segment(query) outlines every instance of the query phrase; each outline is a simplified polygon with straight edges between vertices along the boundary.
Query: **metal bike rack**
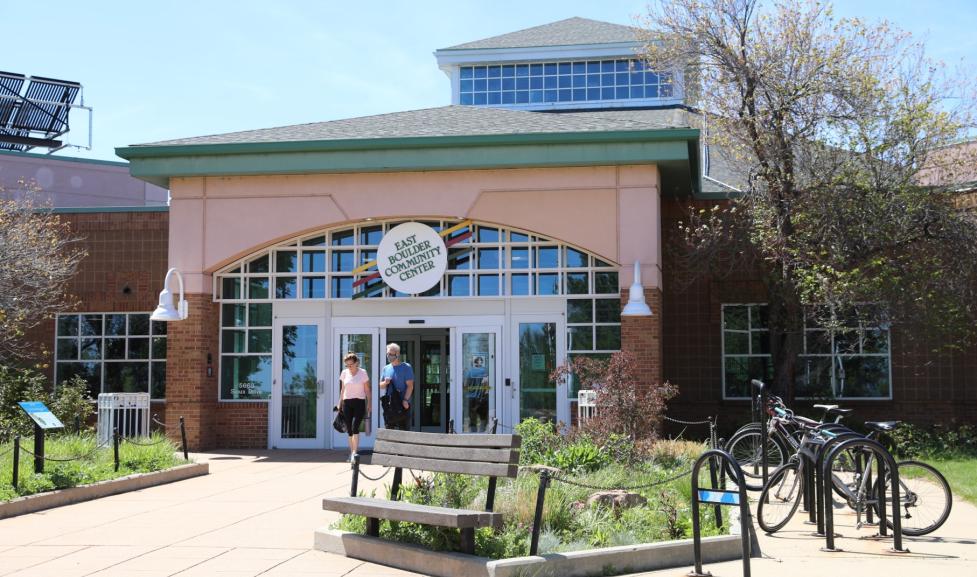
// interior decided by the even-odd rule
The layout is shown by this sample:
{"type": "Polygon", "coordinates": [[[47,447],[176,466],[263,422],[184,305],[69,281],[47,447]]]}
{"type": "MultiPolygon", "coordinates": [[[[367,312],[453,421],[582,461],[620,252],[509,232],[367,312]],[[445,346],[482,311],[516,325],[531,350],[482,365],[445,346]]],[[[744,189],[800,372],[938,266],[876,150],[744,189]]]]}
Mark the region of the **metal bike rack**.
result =
{"type": "Polygon", "coordinates": [[[765,384],[761,380],[753,379],[750,386],[758,390],[758,394],[760,398],[759,414],[761,429],[761,451],[762,487],[767,485],[768,480],[768,462],[767,447],[769,439],[769,433],[767,420],[767,393],[765,384]]]}
{"type": "MultiPolygon", "coordinates": [[[[693,466],[691,475],[692,491],[692,501],[691,510],[693,530],[693,550],[695,567],[690,576],[704,577],[712,573],[704,573],[702,567],[700,513],[699,502],[717,505],[739,506],[743,557],[743,577],[750,577],[750,558],[762,556],[753,526],[745,484],[745,477],[739,464],[726,452],[720,449],[710,449],[701,454],[693,466]],[[739,490],[731,491],[715,486],[711,490],[699,490],[699,470],[706,460],[712,461],[724,459],[730,466],[735,475],[735,481],[739,490]]],[[[711,479],[715,485],[715,477],[711,479]]],[[[721,464],[720,469],[725,468],[721,464]]]]}
{"type": "Polygon", "coordinates": [[[815,505],[808,510],[809,520],[818,526],[815,535],[824,536],[824,519],[823,512],[825,502],[831,503],[830,492],[826,495],[822,490],[822,470],[826,456],[833,447],[839,443],[853,439],[865,439],[864,435],[859,434],[851,430],[835,431],[836,436],[828,440],[819,447],[816,454],[817,458],[808,471],[808,475],[810,482],[810,491],[809,496],[815,505]]]}
{"type": "Polygon", "coordinates": [[[831,471],[835,460],[844,450],[855,449],[870,451],[876,456],[877,468],[876,494],[878,499],[879,527],[879,536],[886,536],[887,532],[885,507],[886,503],[885,486],[886,472],[890,472],[889,479],[892,495],[893,552],[906,553],[908,549],[903,549],[900,510],[900,492],[898,468],[894,459],[878,441],[862,437],[849,439],[835,444],[825,458],[820,472],[822,479],[822,493],[826,496],[823,508],[825,544],[824,551],[839,551],[834,544],[834,515],[832,501],[830,497],[832,480],[831,471]]]}

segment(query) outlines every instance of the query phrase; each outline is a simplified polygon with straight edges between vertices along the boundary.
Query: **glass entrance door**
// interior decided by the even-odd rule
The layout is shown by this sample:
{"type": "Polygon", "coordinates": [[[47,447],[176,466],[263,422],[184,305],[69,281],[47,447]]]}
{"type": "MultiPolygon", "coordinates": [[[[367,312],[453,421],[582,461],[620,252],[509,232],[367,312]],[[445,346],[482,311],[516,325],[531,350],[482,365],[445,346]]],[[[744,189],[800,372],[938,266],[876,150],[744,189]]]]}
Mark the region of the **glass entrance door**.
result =
{"type": "Polygon", "coordinates": [[[321,448],[325,446],[325,429],[323,416],[325,404],[325,361],[322,348],[325,341],[324,324],[321,319],[277,319],[274,326],[273,372],[270,439],[273,447],[282,448],[321,448]]]}
{"type": "Polygon", "coordinates": [[[513,425],[503,410],[504,404],[504,393],[499,385],[500,359],[497,347],[501,339],[501,327],[459,327],[456,331],[457,364],[455,368],[456,376],[453,381],[458,384],[452,397],[455,433],[484,433],[491,432],[493,418],[497,418],[502,426],[496,432],[501,433],[513,425]]]}
{"type": "Polygon", "coordinates": [[[555,423],[569,423],[569,404],[566,398],[566,385],[552,380],[551,375],[555,368],[565,361],[565,324],[561,317],[553,315],[521,315],[513,317],[512,337],[512,363],[514,410],[518,421],[531,417],[555,423]]]}
{"type": "MultiPolygon", "coordinates": [[[[339,403],[340,388],[339,375],[343,368],[342,358],[349,352],[356,353],[360,360],[360,367],[366,371],[370,379],[371,391],[371,408],[369,434],[365,422],[361,428],[359,444],[360,449],[373,446],[379,421],[378,377],[380,365],[377,354],[379,339],[379,329],[336,329],[334,335],[333,360],[334,374],[331,378],[330,409],[339,403]]],[[[330,411],[329,420],[332,436],[332,445],[333,449],[349,448],[348,434],[335,431],[330,425],[335,414],[330,411]]]]}

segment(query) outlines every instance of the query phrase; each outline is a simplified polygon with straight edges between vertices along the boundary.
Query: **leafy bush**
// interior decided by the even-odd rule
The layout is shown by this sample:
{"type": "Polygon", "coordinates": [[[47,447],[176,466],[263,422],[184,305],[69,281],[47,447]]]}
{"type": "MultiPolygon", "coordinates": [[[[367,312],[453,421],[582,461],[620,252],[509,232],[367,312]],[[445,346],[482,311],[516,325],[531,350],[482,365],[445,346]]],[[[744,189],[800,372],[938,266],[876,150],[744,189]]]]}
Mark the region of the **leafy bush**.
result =
{"type": "Polygon", "coordinates": [[[596,390],[597,415],[580,424],[580,428],[595,438],[607,438],[612,434],[620,434],[635,440],[656,438],[665,408],[666,402],[677,394],[677,389],[669,383],[653,383],[645,381],[643,371],[639,370],[636,357],[628,351],[615,352],[609,359],[577,357],[571,362],[557,368],[553,373],[552,379],[564,381],[574,377],[581,388],[596,390]]]}
{"type": "Polygon", "coordinates": [[[585,472],[593,472],[609,463],[610,456],[588,438],[584,438],[565,446],[547,455],[546,464],[556,467],[568,473],[585,472]]]}
{"type": "Polygon", "coordinates": [[[68,429],[73,429],[76,418],[81,423],[85,423],[95,410],[88,392],[88,386],[85,380],[76,376],[60,384],[54,394],[48,394],[46,378],[42,373],[28,369],[21,369],[0,365],[0,441],[6,441],[16,435],[28,436],[33,434],[33,421],[19,408],[18,403],[24,401],[40,401],[46,404],[68,429]]]}
{"type": "Polygon", "coordinates": [[[886,435],[896,455],[902,458],[944,458],[977,457],[977,427],[970,425],[964,425],[956,428],[948,429],[934,427],[928,428],[907,423],[903,423],[886,435]]]}
{"type": "Polygon", "coordinates": [[[533,418],[528,418],[519,423],[513,430],[521,437],[520,458],[520,464],[526,465],[537,464],[543,464],[547,462],[547,456],[554,448],[559,446],[562,441],[553,424],[533,418]]]}

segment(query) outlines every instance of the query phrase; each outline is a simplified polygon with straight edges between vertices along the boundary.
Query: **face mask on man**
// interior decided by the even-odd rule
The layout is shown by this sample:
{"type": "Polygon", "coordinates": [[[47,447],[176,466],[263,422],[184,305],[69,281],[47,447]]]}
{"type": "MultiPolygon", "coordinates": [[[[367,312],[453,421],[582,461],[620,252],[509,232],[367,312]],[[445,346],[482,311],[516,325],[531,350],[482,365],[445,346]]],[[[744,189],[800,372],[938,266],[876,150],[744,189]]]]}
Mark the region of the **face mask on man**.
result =
{"type": "Polygon", "coordinates": [[[389,353],[386,355],[388,362],[391,362],[395,360],[399,357],[399,355],[394,353],[389,353]]]}

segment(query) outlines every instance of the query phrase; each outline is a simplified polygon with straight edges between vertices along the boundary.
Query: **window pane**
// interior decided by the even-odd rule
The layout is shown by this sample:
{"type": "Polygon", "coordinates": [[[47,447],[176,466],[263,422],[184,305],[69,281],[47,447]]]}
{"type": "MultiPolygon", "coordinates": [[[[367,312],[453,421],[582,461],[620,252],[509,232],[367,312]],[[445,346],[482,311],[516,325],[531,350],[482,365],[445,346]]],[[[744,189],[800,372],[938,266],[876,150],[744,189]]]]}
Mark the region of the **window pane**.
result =
{"type": "Polygon", "coordinates": [[[523,296],[532,294],[532,288],[531,275],[527,274],[511,274],[511,281],[510,294],[514,296],[523,296]]]}
{"type": "Polygon", "coordinates": [[[350,246],[354,245],[355,238],[353,229],[348,229],[348,230],[333,232],[332,235],[332,240],[331,244],[334,246],[350,246]]]}
{"type": "Polygon", "coordinates": [[[744,355],[749,354],[749,333],[745,332],[738,332],[724,331],[724,350],[725,354],[740,354],[744,355]]]}
{"type": "Polygon", "coordinates": [[[532,417],[555,423],[557,410],[556,405],[556,384],[550,377],[556,361],[556,323],[519,323],[518,337],[519,341],[519,367],[520,419],[532,417]]]}
{"type": "Polygon", "coordinates": [[[325,252],[321,251],[307,251],[302,253],[303,254],[302,267],[303,272],[325,272],[325,252]]]}
{"type": "Polygon", "coordinates": [[[258,277],[249,279],[249,299],[267,299],[269,296],[269,281],[267,277],[258,277]]]}
{"type": "Polygon", "coordinates": [[[248,304],[248,326],[253,327],[270,327],[272,324],[272,305],[269,303],[248,304]]]}
{"type": "Polygon", "coordinates": [[[111,393],[124,393],[149,392],[149,363],[143,362],[110,362],[104,364],[104,392],[111,393]]]}
{"type": "Polygon", "coordinates": [[[568,341],[567,346],[568,350],[592,350],[594,342],[593,335],[593,327],[589,325],[587,326],[574,326],[568,327],[568,341]]]}
{"type": "Polygon", "coordinates": [[[305,240],[300,243],[304,246],[325,246],[326,242],[326,237],[323,235],[314,237],[305,240]]]}
{"type": "Polygon", "coordinates": [[[128,314],[129,326],[128,335],[149,335],[149,315],[145,314],[128,314]]]}
{"type": "Polygon", "coordinates": [[[603,323],[616,323],[620,322],[621,304],[621,299],[595,299],[596,317],[596,322],[603,323]]]}
{"type": "Polygon", "coordinates": [[[464,248],[460,251],[455,251],[449,254],[448,265],[448,270],[467,270],[471,269],[471,265],[473,250],[469,248],[464,248]]]}
{"type": "Polygon", "coordinates": [[[560,294],[559,280],[560,275],[556,273],[538,274],[538,295],[556,295],[560,294]]]}
{"type": "Polygon", "coordinates": [[[765,305],[755,305],[750,307],[751,327],[755,329],[758,328],[767,329],[769,328],[768,315],[768,307],[765,305]]]}
{"type": "Polygon", "coordinates": [[[729,398],[734,397],[749,397],[749,386],[750,376],[748,366],[747,358],[743,357],[725,357],[724,362],[725,396],[729,398]]]}
{"type": "Polygon", "coordinates": [[[235,277],[224,277],[222,280],[222,288],[221,297],[224,299],[239,299],[243,298],[241,289],[242,287],[241,278],[235,277]]]}
{"type": "Polygon", "coordinates": [[[149,359],[149,338],[130,338],[128,341],[128,359],[149,359]]]}
{"type": "Polygon", "coordinates": [[[276,298],[281,299],[292,299],[297,298],[297,279],[294,277],[280,277],[276,279],[276,298]]]}
{"type": "Polygon", "coordinates": [[[353,289],[352,285],[353,281],[352,277],[333,277],[331,283],[331,298],[350,298],[353,293],[353,289]]]}
{"type": "Polygon", "coordinates": [[[164,337],[152,337],[152,348],[151,353],[153,359],[165,359],[167,347],[166,348],[167,339],[164,337]]]}
{"type": "Polygon", "coordinates": [[[253,330],[248,331],[248,353],[270,353],[272,348],[272,332],[270,329],[266,330],[253,330]]]}
{"type": "Polygon", "coordinates": [[[98,338],[90,339],[83,338],[81,341],[80,358],[84,360],[100,360],[102,357],[101,347],[102,339],[98,338]]]}
{"type": "Polygon", "coordinates": [[[493,275],[478,275],[478,296],[497,296],[499,293],[499,275],[491,274],[493,275]]]}
{"type": "Polygon", "coordinates": [[[770,335],[768,331],[753,331],[750,333],[751,339],[751,354],[771,354],[770,341],[770,335]]]}
{"type": "Polygon", "coordinates": [[[749,326],[748,306],[732,306],[728,305],[723,307],[723,327],[728,330],[748,330],[749,326]]]}
{"type": "Polygon", "coordinates": [[[222,352],[227,353],[242,353],[246,352],[245,345],[246,332],[242,330],[222,330],[222,352]]]}
{"type": "Polygon", "coordinates": [[[151,321],[151,327],[153,335],[167,335],[167,322],[161,321],[151,321]]]}
{"type": "Polygon", "coordinates": [[[531,267],[530,251],[528,247],[515,247],[510,249],[510,267],[514,269],[525,269],[531,267]]]}
{"type": "Polygon", "coordinates": [[[477,229],[477,242],[483,243],[486,242],[499,242],[499,232],[497,228],[484,227],[480,226],[477,229]]]}
{"type": "Polygon", "coordinates": [[[499,257],[499,249],[494,248],[488,249],[482,248],[478,250],[477,265],[479,269],[498,269],[500,260],[499,257]]]}
{"type": "Polygon", "coordinates": [[[111,314],[105,316],[105,321],[104,334],[107,336],[126,336],[126,315],[122,314],[111,314]]]}
{"type": "Polygon", "coordinates": [[[303,280],[303,298],[325,298],[325,277],[305,277],[303,280]]]}
{"type": "Polygon", "coordinates": [[[275,271],[282,273],[297,272],[297,268],[298,264],[297,259],[297,252],[293,250],[288,251],[276,251],[276,266],[275,271]]]}
{"type": "Polygon", "coordinates": [[[862,351],[865,353],[888,353],[888,331],[880,329],[865,329],[862,335],[862,351]]]}
{"type": "Polygon", "coordinates": [[[60,336],[78,336],[78,315],[62,315],[58,317],[57,328],[57,334],[60,336]]]}
{"type": "Polygon", "coordinates": [[[76,376],[81,378],[88,383],[88,393],[92,398],[96,398],[100,392],[101,382],[101,367],[103,363],[99,362],[76,362],[74,363],[57,363],[57,382],[60,384],[76,376]]]}
{"type": "Polygon", "coordinates": [[[797,390],[796,395],[800,397],[833,398],[831,383],[831,357],[800,357],[797,372],[797,390]]]}
{"type": "Polygon", "coordinates": [[[240,327],[245,326],[246,310],[246,304],[222,304],[222,326],[229,327],[240,327]]]}
{"type": "Polygon", "coordinates": [[[362,227],[360,233],[360,244],[365,245],[379,245],[383,235],[382,230],[382,226],[376,225],[378,226],[362,227]]]}
{"type": "Polygon", "coordinates": [[[511,231],[509,234],[510,242],[529,242],[529,235],[527,234],[515,231],[511,231]]]}
{"type": "Polygon", "coordinates": [[[226,356],[222,357],[221,392],[221,398],[225,400],[268,399],[271,393],[271,355],[265,356],[226,356]]]}
{"type": "Polygon", "coordinates": [[[449,277],[449,287],[448,294],[451,296],[470,296],[470,283],[468,275],[453,275],[449,277]]]}
{"type": "Polygon", "coordinates": [[[598,294],[606,294],[613,293],[615,294],[619,292],[618,279],[618,273],[614,272],[594,272],[595,288],[595,292],[598,294]]]}
{"type": "Polygon", "coordinates": [[[106,359],[123,360],[125,359],[125,352],[126,338],[111,338],[109,339],[105,339],[104,348],[105,346],[104,355],[106,359]]]}
{"type": "Polygon", "coordinates": [[[836,392],[839,397],[854,397],[858,398],[887,397],[889,393],[888,357],[860,357],[844,357],[836,371],[836,392]]]}
{"type": "Polygon", "coordinates": [[[558,268],[558,247],[541,247],[537,249],[537,264],[538,268],[558,268]]]}
{"type": "Polygon", "coordinates": [[[78,339],[74,338],[57,338],[56,360],[74,360],[78,359],[78,354],[79,350],[78,345],[78,339]]]}
{"type": "Polygon", "coordinates": [[[567,301],[567,322],[572,323],[588,323],[593,321],[592,300],[588,299],[573,299],[567,301]]]}
{"type": "Polygon", "coordinates": [[[247,267],[249,273],[269,273],[269,258],[267,254],[248,263],[247,267]]]}
{"type": "Polygon", "coordinates": [[[588,258],[586,254],[580,251],[567,247],[565,255],[565,266],[571,268],[588,267],[588,258]]]}
{"type": "Polygon", "coordinates": [[[97,314],[95,315],[81,315],[80,320],[80,332],[82,336],[102,336],[102,315],[97,314]]]}
{"type": "Polygon", "coordinates": [[[806,341],[806,354],[831,354],[831,336],[828,331],[816,330],[805,331],[806,341]]]}
{"type": "Polygon", "coordinates": [[[335,251],[332,253],[331,266],[331,272],[350,272],[356,267],[354,263],[354,251],[335,251]]]}
{"type": "Polygon", "coordinates": [[[151,399],[165,399],[166,381],[166,362],[153,362],[151,370],[151,399]]]}
{"type": "Polygon", "coordinates": [[[566,273],[566,285],[567,294],[589,294],[588,272],[572,272],[570,273],[566,273]]]}
{"type": "Polygon", "coordinates": [[[621,343],[621,326],[597,326],[595,330],[596,334],[596,349],[601,350],[610,350],[615,351],[620,349],[621,343]]]}
{"type": "Polygon", "coordinates": [[[845,331],[836,331],[834,334],[834,349],[836,354],[856,354],[860,352],[860,346],[858,336],[858,332],[854,330],[847,330],[845,331]]]}

